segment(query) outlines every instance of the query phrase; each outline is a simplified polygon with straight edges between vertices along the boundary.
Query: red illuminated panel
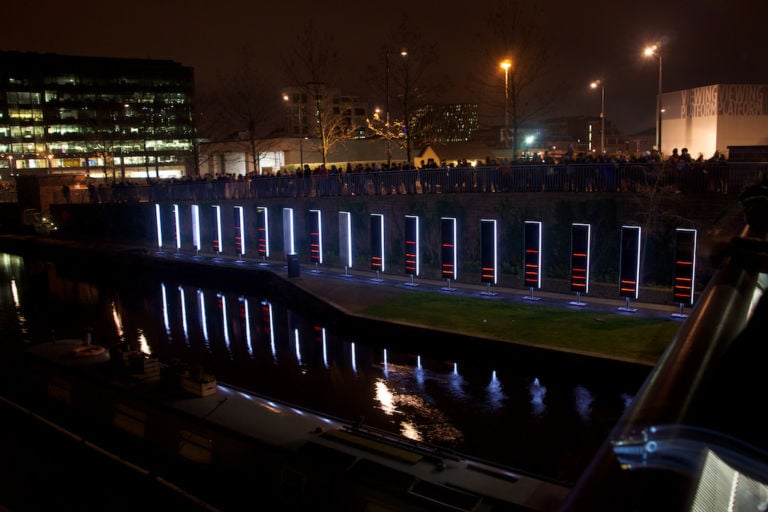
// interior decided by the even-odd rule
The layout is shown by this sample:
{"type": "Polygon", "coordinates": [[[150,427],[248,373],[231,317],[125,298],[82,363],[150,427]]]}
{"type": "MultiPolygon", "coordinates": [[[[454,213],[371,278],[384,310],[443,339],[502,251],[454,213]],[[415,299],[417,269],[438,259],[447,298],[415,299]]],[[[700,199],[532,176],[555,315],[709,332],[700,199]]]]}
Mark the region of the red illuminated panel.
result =
{"type": "Polygon", "coordinates": [[[405,274],[415,276],[419,276],[419,242],[418,238],[419,234],[419,219],[415,216],[405,215],[405,274]]]}
{"type": "Polygon", "coordinates": [[[641,230],[639,226],[622,226],[621,231],[621,247],[619,277],[619,295],[623,297],[638,297],[639,290],[640,240],[641,230]]]}
{"type": "Polygon", "coordinates": [[[441,255],[442,259],[441,272],[442,277],[448,279],[456,279],[457,274],[456,263],[456,218],[441,218],[441,255]]]}
{"type": "Polygon", "coordinates": [[[591,226],[588,224],[582,224],[572,223],[571,244],[571,272],[570,287],[571,291],[588,294],[589,284],[590,244],[590,236],[591,226]]]}
{"type": "Polygon", "coordinates": [[[694,296],[694,285],[696,254],[696,240],[697,232],[693,229],[689,229],[677,228],[676,233],[675,258],[673,288],[673,301],[679,303],[685,303],[692,304],[694,296]]]}
{"type": "Polygon", "coordinates": [[[526,286],[533,288],[540,288],[541,284],[541,222],[535,221],[525,221],[524,236],[524,282],[526,286]]]}

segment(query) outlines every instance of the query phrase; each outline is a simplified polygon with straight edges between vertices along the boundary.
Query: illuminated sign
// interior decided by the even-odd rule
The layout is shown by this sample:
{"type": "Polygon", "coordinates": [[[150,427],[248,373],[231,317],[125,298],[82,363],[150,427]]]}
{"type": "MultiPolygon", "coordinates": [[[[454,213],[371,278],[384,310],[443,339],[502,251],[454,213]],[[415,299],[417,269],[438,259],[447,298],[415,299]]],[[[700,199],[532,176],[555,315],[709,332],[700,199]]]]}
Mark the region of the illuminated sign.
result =
{"type": "Polygon", "coordinates": [[[322,233],[321,210],[309,210],[309,219],[308,226],[309,230],[310,262],[317,264],[322,264],[323,252],[322,233]]]}
{"type": "Polygon", "coordinates": [[[541,235],[542,223],[538,221],[525,221],[524,226],[524,282],[526,286],[537,289],[541,287],[541,235]]]}
{"type": "Polygon", "coordinates": [[[497,245],[496,220],[488,219],[481,219],[480,240],[481,279],[483,283],[491,283],[495,284],[497,281],[497,245]]]}
{"type": "Polygon", "coordinates": [[[570,289],[575,292],[587,294],[589,290],[590,257],[591,237],[591,225],[587,224],[573,223],[571,231],[571,268],[570,289]]]}
{"type": "Polygon", "coordinates": [[[673,301],[679,303],[685,303],[692,304],[694,296],[694,284],[696,257],[697,231],[693,229],[676,228],[675,258],[673,288],[673,301]]]}
{"type": "Polygon", "coordinates": [[[441,217],[441,259],[442,263],[441,270],[441,274],[443,278],[456,280],[457,276],[457,225],[456,218],[441,217]]]}
{"type": "Polygon", "coordinates": [[[268,217],[268,211],[267,207],[256,207],[256,221],[257,243],[257,252],[260,257],[265,258],[269,257],[269,240],[268,217]]]}
{"type": "Polygon", "coordinates": [[[639,294],[640,250],[641,230],[640,226],[622,226],[621,231],[621,246],[619,276],[619,295],[628,298],[632,297],[636,299],[639,294]]]}
{"type": "Polygon", "coordinates": [[[384,247],[384,218],[382,214],[370,214],[370,241],[371,259],[370,266],[372,271],[382,272],[385,270],[384,247]]]}
{"type": "Polygon", "coordinates": [[[420,256],[419,233],[419,216],[405,215],[405,274],[413,276],[418,276],[420,272],[420,256]]]}

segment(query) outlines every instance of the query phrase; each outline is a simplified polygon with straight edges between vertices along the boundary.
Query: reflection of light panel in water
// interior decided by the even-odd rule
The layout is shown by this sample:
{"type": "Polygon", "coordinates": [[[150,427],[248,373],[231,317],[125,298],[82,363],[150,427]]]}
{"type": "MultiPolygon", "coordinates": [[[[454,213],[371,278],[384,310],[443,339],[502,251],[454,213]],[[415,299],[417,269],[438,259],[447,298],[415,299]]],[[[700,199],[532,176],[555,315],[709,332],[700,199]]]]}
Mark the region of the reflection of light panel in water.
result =
{"type": "Polygon", "coordinates": [[[198,288],[197,292],[198,300],[198,305],[200,316],[200,321],[205,342],[208,343],[209,339],[207,325],[205,302],[204,292],[198,288]]]}
{"type": "Polygon", "coordinates": [[[221,293],[217,293],[217,304],[221,311],[221,315],[223,328],[223,334],[225,343],[228,349],[230,346],[230,341],[229,337],[227,317],[226,304],[226,297],[221,293]]]}
{"type": "Polygon", "coordinates": [[[355,344],[353,341],[351,344],[351,356],[352,368],[355,374],[357,372],[356,357],[356,353],[355,344]]]}
{"type": "Polygon", "coordinates": [[[329,368],[327,350],[326,329],[322,327],[322,345],[323,361],[325,368],[329,368]]]}
{"type": "Polygon", "coordinates": [[[182,323],[185,340],[189,343],[188,327],[186,306],[184,290],[182,286],[178,286],[181,309],[182,317],[182,323]]]}
{"type": "Polygon", "coordinates": [[[165,327],[167,333],[170,333],[170,324],[168,310],[168,305],[166,288],[164,283],[161,283],[162,305],[162,309],[165,327]]]}
{"type": "Polygon", "coordinates": [[[264,325],[265,334],[268,338],[270,345],[273,358],[276,362],[276,351],[274,333],[273,315],[271,302],[266,301],[262,301],[261,304],[263,327],[264,325]]]}
{"type": "Polygon", "coordinates": [[[251,337],[250,321],[249,302],[247,298],[243,297],[239,297],[240,313],[240,317],[243,323],[244,323],[246,339],[247,348],[250,355],[253,355],[252,336],[251,337]]]}
{"type": "Polygon", "coordinates": [[[299,330],[296,328],[294,329],[295,347],[296,355],[298,364],[301,365],[302,363],[302,359],[301,354],[299,330]]]}

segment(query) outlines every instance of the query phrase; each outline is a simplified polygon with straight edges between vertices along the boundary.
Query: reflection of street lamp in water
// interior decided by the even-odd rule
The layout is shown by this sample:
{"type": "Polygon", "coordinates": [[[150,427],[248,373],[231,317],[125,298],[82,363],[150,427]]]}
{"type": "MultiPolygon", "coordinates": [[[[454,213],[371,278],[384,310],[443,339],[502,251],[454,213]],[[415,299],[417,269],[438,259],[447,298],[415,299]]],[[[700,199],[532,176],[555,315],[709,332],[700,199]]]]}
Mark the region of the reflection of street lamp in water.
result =
{"type": "Polygon", "coordinates": [[[509,149],[509,70],[511,66],[511,61],[508,59],[506,59],[500,63],[500,67],[504,70],[505,76],[505,131],[504,136],[505,148],[509,149]]]}

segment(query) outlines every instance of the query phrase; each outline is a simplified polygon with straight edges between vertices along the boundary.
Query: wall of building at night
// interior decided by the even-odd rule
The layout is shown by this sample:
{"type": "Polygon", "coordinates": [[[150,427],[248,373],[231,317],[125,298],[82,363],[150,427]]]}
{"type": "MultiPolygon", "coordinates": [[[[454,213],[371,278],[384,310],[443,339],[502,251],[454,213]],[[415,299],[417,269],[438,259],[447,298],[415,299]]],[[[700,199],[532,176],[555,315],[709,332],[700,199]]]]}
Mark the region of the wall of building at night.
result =
{"type": "Polygon", "coordinates": [[[711,157],[717,150],[727,155],[729,146],[751,146],[768,144],[768,84],[718,84],[671,92],[662,95],[662,151],[668,156],[674,148],[687,148],[694,159],[701,153],[705,159],[711,157]]]}

